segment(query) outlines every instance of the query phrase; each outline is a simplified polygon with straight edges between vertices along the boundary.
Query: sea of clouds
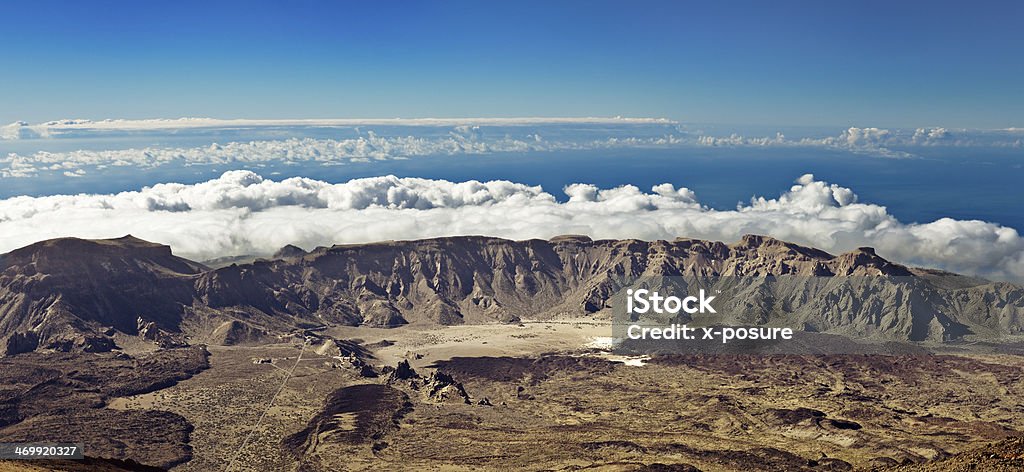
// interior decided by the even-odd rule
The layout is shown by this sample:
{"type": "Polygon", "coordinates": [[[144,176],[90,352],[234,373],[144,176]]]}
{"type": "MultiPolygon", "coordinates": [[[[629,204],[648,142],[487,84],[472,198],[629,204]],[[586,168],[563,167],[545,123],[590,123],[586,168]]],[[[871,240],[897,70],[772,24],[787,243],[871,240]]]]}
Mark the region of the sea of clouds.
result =
{"type": "Polygon", "coordinates": [[[36,150],[0,154],[0,178],[28,178],[47,174],[79,177],[113,168],[153,168],[169,165],[227,165],[250,167],[273,163],[317,163],[325,165],[431,156],[657,147],[807,147],[840,150],[857,154],[889,158],[913,158],[915,148],[938,146],[1024,148],[1024,130],[954,130],[942,128],[921,128],[909,130],[852,127],[830,136],[788,138],[780,132],[771,136],[715,135],[664,119],[520,119],[430,120],[305,120],[279,121],[189,119],[172,120],[106,121],[65,120],[34,125],[15,123],[0,128],[0,136],[13,142],[134,136],[155,139],[185,132],[212,133],[243,130],[254,136],[263,136],[270,130],[294,135],[284,139],[258,138],[197,146],[146,146],[123,149],[83,149],[71,151],[36,150]],[[337,137],[295,137],[306,129],[337,129],[339,135],[356,130],[357,136],[337,137]],[[576,134],[564,131],[574,125],[576,134]]]}
{"type": "Polygon", "coordinates": [[[673,136],[653,138],[608,139],[597,141],[545,141],[540,135],[531,135],[525,138],[501,137],[487,140],[474,137],[470,130],[455,129],[446,137],[418,137],[414,136],[382,137],[370,130],[365,136],[347,139],[290,138],[281,140],[266,140],[232,143],[189,148],[150,148],[118,150],[80,150],[68,152],[51,152],[41,151],[28,155],[12,153],[0,159],[0,178],[32,177],[47,172],[59,172],[68,177],[75,177],[113,167],[153,168],[168,165],[251,165],[273,163],[317,163],[329,165],[429,156],[479,155],[492,153],[531,152],[627,147],[660,146],[674,144],[673,136]]]}
{"type": "Polygon", "coordinates": [[[517,239],[548,238],[562,234],[584,234],[597,238],[670,239],[688,237],[734,242],[744,234],[764,234],[837,253],[863,246],[875,246],[879,254],[894,261],[1007,280],[1024,281],[1024,239],[1014,229],[987,222],[941,219],[927,223],[902,223],[880,205],[859,202],[853,190],[802,175],[791,188],[774,197],[759,197],[730,211],[707,208],[691,190],[663,183],[645,191],[632,185],[606,189],[583,183],[570,185],[562,189],[566,197],[560,200],[540,187],[506,181],[460,182],[387,176],[332,183],[305,178],[272,181],[250,171],[236,170],[212,180],[192,185],[167,183],[123,193],[17,197],[0,200],[0,253],[53,237],[110,238],[127,234],[170,245],[176,254],[197,260],[236,255],[268,255],[289,243],[308,249],[322,245],[461,235],[485,235],[517,239]]]}

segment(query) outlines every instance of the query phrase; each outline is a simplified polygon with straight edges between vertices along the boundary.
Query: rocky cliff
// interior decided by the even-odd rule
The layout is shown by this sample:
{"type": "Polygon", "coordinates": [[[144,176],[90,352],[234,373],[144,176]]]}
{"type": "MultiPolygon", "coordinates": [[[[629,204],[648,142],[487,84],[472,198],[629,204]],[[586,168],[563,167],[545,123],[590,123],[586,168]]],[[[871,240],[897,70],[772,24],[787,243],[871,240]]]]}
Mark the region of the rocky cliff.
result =
{"type": "Polygon", "coordinates": [[[670,241],[596,240],[581,236],[563,236],[548,240],[515,241],[485,237],[459,237],[335,246],[306,252],[290,245],[270,259],[213,269],[172,255],[170,248],[129,237],[110,240],[59,239],[38,243],[0,256],[0,339],[9,354],[44,347],[59,349],[105,350],[111,347],[110,335],[117,332],[165,340],[177,335],[218,342],[241,339],[253,341],[270,334],[327,325],[399,326],[410,323],[442,325],[497,322],[594,314],[604,310],[617,287],[614,281],[649,276],[685,276],[697,279],[740,276],[766,280],[729,302],[737,306],[759,307],[767,313],[789,313],[809,330],[856,334],[900,340],[951,339],[976,333],[1019,332],[1024,312],[1024,292],[1020,287],[909,268],[888,261],[866,247],[839,256],[766,237],[749,235],[734,244],[688,239],[670,241]],[[860,276],[904,279],[919,285],[913,290],[880,290],[870,284],[848,284],[826,290],[796,280],[857,280],[860,276]]]}

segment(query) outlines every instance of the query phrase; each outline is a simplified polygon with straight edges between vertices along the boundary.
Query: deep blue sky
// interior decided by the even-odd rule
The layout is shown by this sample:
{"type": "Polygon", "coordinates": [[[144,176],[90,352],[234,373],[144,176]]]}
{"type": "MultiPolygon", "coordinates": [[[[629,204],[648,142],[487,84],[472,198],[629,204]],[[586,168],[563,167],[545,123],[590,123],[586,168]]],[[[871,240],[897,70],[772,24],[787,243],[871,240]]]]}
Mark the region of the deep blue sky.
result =
{"type": "Polygon", "coordinates": [[[0,13],[0,122],[80,118],[131,118],[197,116],[236,118],[535,116],[662,116],[686,121],[747,124],[911,127],[925,125],[992,128],[1024,125],[1024,2],[551,2],[413,2],[165,2],[35,1],[3,3],[0,13]]]}

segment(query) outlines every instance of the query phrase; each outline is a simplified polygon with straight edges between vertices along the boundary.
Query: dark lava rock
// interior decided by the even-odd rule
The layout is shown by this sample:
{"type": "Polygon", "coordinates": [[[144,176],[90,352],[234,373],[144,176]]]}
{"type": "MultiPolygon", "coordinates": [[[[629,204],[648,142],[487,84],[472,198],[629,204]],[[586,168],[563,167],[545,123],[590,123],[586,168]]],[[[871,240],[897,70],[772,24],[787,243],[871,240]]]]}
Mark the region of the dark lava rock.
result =
{"type": "Polygon", "coordinates": [[[375,378],[380,375],[375,371],[373,367],[365,363],[360,369],[360,376],[368,378],[375,378]]]}
{"type": "Polygon", "coordinates": [[[8,338],[5,350],[5,355],[9,356],[34,351],[38,346],[39,340],[38,336],[35,332],[29,331],[22,333],[15,333],[8,338]]]}
{"type": "Polygon", "coordinates": [[[390,383],[401,380],[413,380],[421,378],[418,373],[412,368],[407,360],[403,360],[399,362],[394,370],[390,372],[387,382],[390,383]]]}
{"type": "Polygon", "coordinates": [[[413,410],[407,394],[391,386],[376,384],[361,384],[342,388],[333,392],[327,397],[324,409],[313,418],[305,429],[284,439],[283,446],[297,457],[306,457],[309,450],[325,443],[354,444],[380,443],[392,431],[396,429],[404,416],[413,410]],[[353,426],[346,424],[338,418],[351,415],[355,417],[353,426]]]}

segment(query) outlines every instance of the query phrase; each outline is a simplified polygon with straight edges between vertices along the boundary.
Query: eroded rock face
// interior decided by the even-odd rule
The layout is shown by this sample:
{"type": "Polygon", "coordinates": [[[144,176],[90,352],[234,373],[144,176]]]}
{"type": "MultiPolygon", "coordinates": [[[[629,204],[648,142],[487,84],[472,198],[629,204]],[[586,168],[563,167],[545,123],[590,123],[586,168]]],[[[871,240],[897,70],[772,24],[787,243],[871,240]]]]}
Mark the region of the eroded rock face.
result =
{"type": "Polygon", "coordinates": [[[21,333],[17,332],[13,334],[8,338],[4,354],[9,356],[33,351],[38,347],[39,341],[38,336],[35,332],[30,331],[21,333]]]}
{"type": "MultiPolygon", "coordinates": [[[[923,283],[937,283],[924,299],[904,292],[880,293],[854,285],[826,304],[798,315],[810,330],[856,334],[896,340],[943,340],[980,332],[1020,333],[1024,324],[1024,288],[944,274],[940,284],[934,271],[911,269],[888,261],[867,247],[840,256],[763,236],[749,235],[734,244],[681,238],[672,241],[594,240],[580,235],[521,241],[482,237],[461,237],[337,246],[307,251],[287,246],[273,259],[213,269],[171,255],[170,248],[129,237],[94,241],[67,238],[42,242],[0,256],[0,341],[9,345],[12,334],[35,331],[41,347],[81,335],[98,336],[113,331],[159,340],[183,340],[185,335],[219,344],[244,344],[277,334],[326,325],[394,327],[409,323],[447,325],[518,321],[523,316],[539,319],[587,315],[606,309],[617,288],[613,280],[649,276],[717,277],[722,276],[893,276],[921,278],[923,283]],[[869,303],[886,313],[861,312],[869,303]]],[[[763,308],[773,303],[785,308],[807,302],[799,286],[765,286],[751,290],[741,302],[763,308]]],[[[11,346],[29,346],[20,338],[11,346]]]]}
{"type": "MultiPolygon", "coordinates": [[[[141,317],[137,318],[138,336],[146,340],[154,342],[163,349],[168,349],[180,347],[186,347],[189,345],[180,334],[166,331],[160,328],[156,322],[148,321],[141,317]]],[[[214,331],[214,336],[217,336],[219,328],[214,331]]],[[[95,352],[93,351],[85,350],[85,352],[95,352]]],[[[111,342],[111,349],[114,344],[111,342]]]]}
{"type": "Polygon", "coordinates": [[[444,325],[487,322],[517,322],[520,316],[549,317],[564,314],[578,315],[601,310],[614,289],[606,283],[610,278],[673,275],[718,276],[817,275],[908,275],[908,269],[873,255],[832,256],[828,253],[761,236],[749,236],[734,245],[689,239],[670,241],[606,240],[596,241],[576,235],[545,240],[514,241],[482,237],[459,237],[414,241],[335,246],[300,254],[291,250],[281,259],[219,269],[203,274],[197,281],[198,297],[212,307],[248,306],[263,312],[315,317],[334,323],[390,327],[415,321],[444,325]]]}
{"type": "Polygon", "coordinates": [[[39,346],[60,350],[77,350],[98,351],[109,350],[113,343],[105,333],[116,331],[133,335],[138,334],[137,318],[142,316],[164,330],[177,330],[185,313],[182,307],[193,304],[193,278],[207,269],[203,266],[172,255],[169,247],[127,236],[122,238],[96,241],[67,238],[39,242],[0,256],[0,341],[17,332],[35,331],[39,346]]]}
{"type": "Polygon", "coordinates": [[[462,383],[458,382],[450,375],[438,370],[433,372],[426,382],[424,388],[424,394],[430,398],[439,402],[458,401],[467,404],[472,404],[471,400],[462,383]]]}

